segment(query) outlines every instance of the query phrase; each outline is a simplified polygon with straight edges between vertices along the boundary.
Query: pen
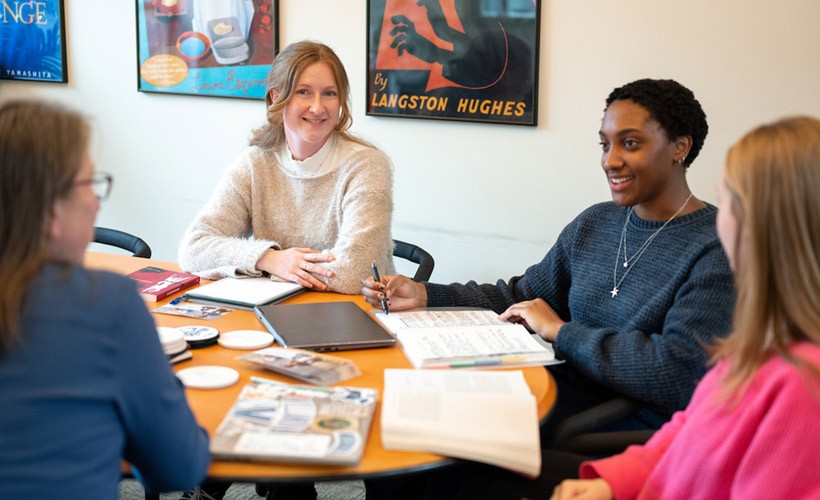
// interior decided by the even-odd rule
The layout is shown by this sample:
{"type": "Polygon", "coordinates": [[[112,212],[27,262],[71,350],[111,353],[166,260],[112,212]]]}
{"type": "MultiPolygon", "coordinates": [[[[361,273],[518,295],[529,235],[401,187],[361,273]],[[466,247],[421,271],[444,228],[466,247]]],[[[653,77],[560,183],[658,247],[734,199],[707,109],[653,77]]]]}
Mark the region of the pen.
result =
{"type": "MultiPolygon", "coordinates": [[[[382,282],[381,281],[379,273],[375,263],[375,261],[371,261],[371,268],[374,280],[378,283],[382,282]]],[[[385,314],[389,314],[387,301],[386,297],[381,299],[381,305],[383,310],[385,314]]]]}
{"type": "Polygon", "coordinates": [[[179,303],[187,300],[187,295],[183,295],[181,296],[171,300],[169,303],[169,305],[175,305],[179,304],[179,303]]]}

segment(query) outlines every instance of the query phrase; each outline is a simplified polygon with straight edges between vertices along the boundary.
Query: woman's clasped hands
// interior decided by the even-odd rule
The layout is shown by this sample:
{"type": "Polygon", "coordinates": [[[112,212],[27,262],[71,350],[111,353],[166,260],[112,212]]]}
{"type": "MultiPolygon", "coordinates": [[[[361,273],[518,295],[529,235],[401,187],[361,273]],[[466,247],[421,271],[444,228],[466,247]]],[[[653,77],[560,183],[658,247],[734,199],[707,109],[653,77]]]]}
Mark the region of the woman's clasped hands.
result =
{"type": "Polygon", "coordinates": [[[319,264],[335,261],[335,257],[328,251],[319,252],[310,248],[294,247],[282,250],[272,249],[264,253],[255,265],[258,270],[266,272],[283,280],[297,283],[307,288],[314,288],[321,291],[328,291],[328,286],[320,277],[332,278],[335,273],[319,264]]]}

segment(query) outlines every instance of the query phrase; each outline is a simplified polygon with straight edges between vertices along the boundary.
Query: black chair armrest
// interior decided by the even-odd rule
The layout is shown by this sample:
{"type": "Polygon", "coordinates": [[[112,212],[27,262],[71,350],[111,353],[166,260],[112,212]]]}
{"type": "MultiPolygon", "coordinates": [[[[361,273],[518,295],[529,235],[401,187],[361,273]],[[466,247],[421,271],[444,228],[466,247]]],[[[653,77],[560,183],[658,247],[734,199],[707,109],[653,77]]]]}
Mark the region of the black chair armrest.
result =
{"type": "Polygon", "coordinates": [[[618,397],[567,418],[556,427],[549,444],[553,448],[560,448],[562,443],[577,435],[596,431],[609,424],[622,418],[635,413],[641,408],[637,402],[624,397],[618,397]]]}
{"type": "Polygon", "coordinates": [[[560,450],[572,453],[594,457],[609,456],[620,453],[625,450],[628,446],[644,444],[654,434],[655,430],[635,430],[632,431],[596,432],[577,435],[566,440],[560,445],[560,450]]]}
{"type": "Polygon", "coordinates": [[[434,269],[434,257],[419,246],[402,241],[393,239],[394,247],[393,255],[410,261],[419,265],[413,279],[415,282],[428,281],[434,269]]]}
{"type": "Polygon", "coordinates": [[[655,430],[646,430],[599,432],[604,427],[627,416],[637,413],[642,408],[637,402],[625,397],[618,397],[572,416],[557,425],[546,448],[593,456],[606,456],[621,453],[628,445],[645,443],[655,430]]]}
{"type": "Polygon", "coordinates": [[[132,252],[133,256],[137,257],[150,258],[152,254],[150,247],[144,240],[134,235],[119,230],[97,226],[95,227],[94,242],[119,248],[132,252]]]}

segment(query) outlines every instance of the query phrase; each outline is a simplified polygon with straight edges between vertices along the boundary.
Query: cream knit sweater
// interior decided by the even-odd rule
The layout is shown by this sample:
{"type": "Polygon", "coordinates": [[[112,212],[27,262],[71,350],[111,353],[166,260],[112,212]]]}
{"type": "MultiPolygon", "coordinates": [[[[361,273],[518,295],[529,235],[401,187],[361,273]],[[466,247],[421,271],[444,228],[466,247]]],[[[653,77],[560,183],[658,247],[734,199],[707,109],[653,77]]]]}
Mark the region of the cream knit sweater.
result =
{"type": "Polygon", "coordinates": [[[392,203],[392,168],[388,158],[380,151],[345,139],[334,134],[315,155],[301,162],[292,159],[287,146],[278,152],[253,146],[244,150],[229,168],[211,197],[186,231],[179,248],[178,261],[183,269],[209,279],[231,276],[260,276],[254,265],[269,248],[307,247],[331,252],[337,260],[322,265],[335,272],[335,277],[326,281],[332,291],[348,294],[360,293],[362,279],[370,275],[370,262],[374,260],[385,275],[395,273],[392,257],[393,246],[391,233],[392,203]]]}

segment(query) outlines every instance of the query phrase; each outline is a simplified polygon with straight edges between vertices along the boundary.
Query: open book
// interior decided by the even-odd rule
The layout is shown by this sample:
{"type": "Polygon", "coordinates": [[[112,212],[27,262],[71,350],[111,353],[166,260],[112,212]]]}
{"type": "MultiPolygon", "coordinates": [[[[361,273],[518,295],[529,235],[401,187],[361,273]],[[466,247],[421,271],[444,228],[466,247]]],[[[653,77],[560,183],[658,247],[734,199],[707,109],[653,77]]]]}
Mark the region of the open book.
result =
{"type": "Polygon", "coordinates": [[[386,369],[385,374],[384,395],[381,416],[382,443],[387,450],[424,451],[491,464],[532,476],[539,475],[541,461],[539,428],[536,402],[520,371],[489,371],[410,370],[386,369]]]}
{"type": "Polygon", "coordinates": [[[375,313],[376,318],[396,336],[404,352],[416,368],[462,368],[478,367],[483,368],[559,364],[550,344],[538,340],[522,325],[500,321],[494,311],[481,309],[428,309],[419,311],[375,313]]]}
{"type": "Polygon", "coordinates": [[[323,387],[292,385],[256,377],[252,377],[242,390],[232,408],[217,429],[212,439],[210,448],[213,455],[220,458],[289,462],[303,462],[336,465],[354,465],[359,462],[364,450],[378,395],[375,389],[347,387],[323,387]]]}

